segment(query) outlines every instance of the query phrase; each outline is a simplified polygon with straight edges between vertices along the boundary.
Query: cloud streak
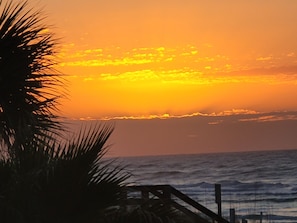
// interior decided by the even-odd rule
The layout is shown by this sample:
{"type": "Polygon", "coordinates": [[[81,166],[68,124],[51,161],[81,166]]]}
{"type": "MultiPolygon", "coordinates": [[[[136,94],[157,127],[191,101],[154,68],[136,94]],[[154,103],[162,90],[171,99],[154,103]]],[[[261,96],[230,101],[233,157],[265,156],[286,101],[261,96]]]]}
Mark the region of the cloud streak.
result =
{"type": "Polygon", "coordinates": [[[229,122],[244,122],[271,122],[284,121],[297,120],[297,111],[293,111],[287,112],[289,111],[279,112],[260,112],[252,110],[242,109],[231,109],[233,110],[228,110],[216,113],[208,113],[196,112],[188,114],[176,115],[167,113],[135,116],[113,116],[97,118],[91,117],[87,117],[75,119],[73,120],[86,120],[84,121],[97,120],[108,121],[115,120],[113,121],[120,120],[146,120],[161,119],[159,120],[166,119],[181,119],[197,117],[206,117],[212,120],[207,124],[212,125],[226,124],[224,123],[229,122]]]}
{"type": "Polygon", "coordinates": [[[66,67],[76,69],[75,66],[81,69],[93,67],[98,74],[102,73],[102,68],[110,67],[108,68],[115,71],[109,73],[115,77],[123,78],[117,73],[130,72],[136,72],[141,73],[144,71],[150,70],[156,73],[165,73],[169,76],[175,71],[186,74],[189,79],[194,79],[203,75],[215,79],[217,78],[232,76],[235,80],[237,75],[240,82],[242,76],[282,75],[297,74],[297,57],[293,51],[285,55],[265,55],[241,61],[237,59],[231,58],[226,55],[214,54],[207,52],[202,45],[200,50],[197,46],[188,45],[181,47],[170,48],[160,47],[123,49],[119,47],[107,48],[102,48],[88,49],[76,51],[74,45],[67,45],[62,52],[63,61],[58,65],[62,70],[66,67]]]}

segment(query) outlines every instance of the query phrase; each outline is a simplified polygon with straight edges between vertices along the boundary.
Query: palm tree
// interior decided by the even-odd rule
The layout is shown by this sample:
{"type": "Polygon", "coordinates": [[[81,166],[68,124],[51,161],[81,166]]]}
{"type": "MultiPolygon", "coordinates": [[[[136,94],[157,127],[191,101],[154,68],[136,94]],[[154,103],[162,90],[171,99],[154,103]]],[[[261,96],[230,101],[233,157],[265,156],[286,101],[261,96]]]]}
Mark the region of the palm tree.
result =
{"type": "Polygon", "coordinates": [[[74,139],[61,141],[57,135],[62,126],[54,112],[57,111],[57,99],[61,96],[56,93],[55,88],[64,86],[60,74],[53,69],[55,62],[56,45],[57,41],[54,37],[42,23],[41,12],[27,9],[28,2],[14,4],[12,0],[5,4],[0,0],[0,8],[2,12],[0,19],[0,221],[16,223],[79,222],[93,222],[98,220],[105,208],[118,204],[123,186],[128,175],[110,161],[104,161],[103,157],[107,150],[106,143],[113,130],[112,126],[98,124],[90,128],[83,129],[74,139]]]}
{"type": "Polygon", "coordinates": [[[53,68],[55,64],[54,55],[56,52],[56,40],[51,33],[47,31],[47,27],[42,24],[43,20],[39,11],[26,10],[27,2],[15,4],[11,0],[5,4],[0,0],[0,8],[2,8],[2,13],[0,17],[0,137],[2,148],[6,145],[9,150],[10,155],[13,155],[11,147],[16,143],[23,145],[30,137],[30,140],[36,140],[50,132],[54,132],[60,128],[60,124],[57,120],[58,117],[53,113],[56,111],[57,99],[62,96],[58,94],[57,87],[62,86],[61,77],[53,68]]]}

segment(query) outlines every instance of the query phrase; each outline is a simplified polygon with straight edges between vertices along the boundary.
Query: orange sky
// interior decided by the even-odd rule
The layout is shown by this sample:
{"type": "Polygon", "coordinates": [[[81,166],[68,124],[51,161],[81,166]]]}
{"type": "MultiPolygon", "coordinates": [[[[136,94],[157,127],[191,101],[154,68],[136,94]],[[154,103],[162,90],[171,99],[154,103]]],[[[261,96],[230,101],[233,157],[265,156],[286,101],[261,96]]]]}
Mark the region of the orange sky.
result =
{"type": "Polygon", "coordinates": [[[285,111],[297,111],[297,85],[297,12],[297,0],[251,0],[247,1],[229,0],[220,1],[214,0],[203,1],[199,0],[107,0],[64,1],[56,0],[32,0],[37,5],[44,6],[49,21],[55,26],[53,30],[61,40],[60,62],[58,69],[67,75],[69,95],[67,100],[63,101],[61,108],[63,115],[72,119],[122,119],[163,117],[161,118],[192,116],[199,114],[212,115],[236,113],[249,114],[285,111]]]}
{"type": "Polygon", "coordinates": [[[54,32],[62,38],[61,61],[58,69],[69,76],[69,101],[63,103],[63,110],[67,116],[73,118],[157,115],[165,114],[180,115],[203,111],[208,113],[234,109],[244,109],[260,111],[296,110],[297,103],[290,99],[297,96],[296,78],[297,64],[297,29],[294,21],[297,21],[297,2],[288,0],[254,1],[244,1],[154,0],[149,1],[137,0],[124,1],[120,0],[92,0],[71,2],[54,0],[50,1],[35,0],[41,5],[45,5],[48,17],[55,26],[54,32]]]}

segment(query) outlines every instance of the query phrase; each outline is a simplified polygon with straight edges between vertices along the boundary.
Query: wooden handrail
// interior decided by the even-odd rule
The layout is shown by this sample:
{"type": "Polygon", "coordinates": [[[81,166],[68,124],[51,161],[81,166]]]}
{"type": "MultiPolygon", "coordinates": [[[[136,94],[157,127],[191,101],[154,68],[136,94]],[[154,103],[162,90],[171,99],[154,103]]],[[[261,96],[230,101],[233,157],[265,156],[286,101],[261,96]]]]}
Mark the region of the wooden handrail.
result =
{"type": "Polygon", "coordinates": [[[212,211],[208,209],[202,205],[192,199],[183,193],[174,188],[175,187],[170,186],[171,193],[185,202],[203,213],[208,216],[212,219],[213,219],[221,223],[229,223],[229,221],[228,221],[212,211]]]}
{"type": "Polygon", "coordinates": [[[169,185],[142,185],[140,186],[128,186],[127,188],[128,190],[132,190],[141,191],[142,194],[146,194],[146,199],[148,199],[150,193],[159,198],[163,203],[167,203],[167,202],[181,211],[185,213],[186,212],[193,212],[186,208],[182,208],[183,206],[172,200],[171,197],[173,195],[194,208],[207,216],[211,219],[216,221],[220,223],[229,223],[229,221],[228,221],[212,211],[197,202],[189,197],[185,194],[180,191],[169,185]]]}

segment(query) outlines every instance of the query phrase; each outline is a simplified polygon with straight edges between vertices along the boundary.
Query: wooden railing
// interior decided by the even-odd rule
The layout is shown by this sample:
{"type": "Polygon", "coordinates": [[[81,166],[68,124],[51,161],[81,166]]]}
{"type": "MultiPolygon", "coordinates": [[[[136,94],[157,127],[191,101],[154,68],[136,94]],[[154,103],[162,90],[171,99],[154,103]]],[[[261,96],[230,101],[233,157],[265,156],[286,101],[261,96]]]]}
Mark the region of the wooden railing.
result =
{"type": "Polygon", "coordinates": [[[230,223],[227,220],[205,207],[178,190],[173,187],[169,185],[146,185],[144,186],[128,186],[125,194],[127,203],[125,204],[147,204],[151,201],[157,199],[164,204],[175,208],[182,212],[188,216],[198,219],[197,222],[210,223],[208,222],[226,223],[230,223]],[[141,197],[128,199],[128,194],[135,192],[141,192],[141,197]],[[202,213],[205,217],[198,213],[202,213]],[[185,205],[180,204],[185,202],[185,205]],[[189,209],[195,209],[193,211],[189,209]]]}

